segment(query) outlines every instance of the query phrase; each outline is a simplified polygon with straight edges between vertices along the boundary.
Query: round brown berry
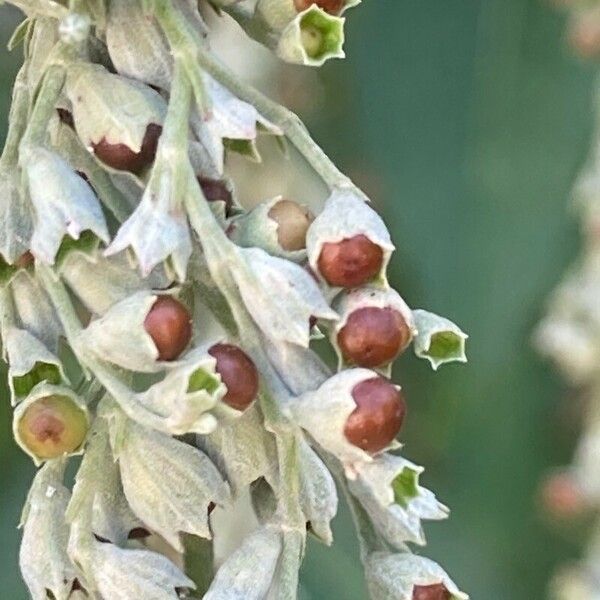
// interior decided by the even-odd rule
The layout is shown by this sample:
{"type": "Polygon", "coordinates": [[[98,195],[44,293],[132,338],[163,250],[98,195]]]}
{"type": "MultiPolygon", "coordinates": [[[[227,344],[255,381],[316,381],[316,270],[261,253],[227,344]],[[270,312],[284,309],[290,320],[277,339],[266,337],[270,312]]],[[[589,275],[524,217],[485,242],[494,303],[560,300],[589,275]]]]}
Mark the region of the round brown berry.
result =
{"type": "Polygon", "coordinates": [[[406,348],[412,337],[411,331],[404,318],[398,311],[388,307],[384,308],[376,307],[365,307],[356,310],[350,314],[344,326],[338,334],[337,341],[344,360],[349,363],[363,367],[372,368],[387,364],[395,359],[402,350],[406,348]]]}
{"type": "Polygon", "coordinates": [[[294,0],[295,7],[298,12],[301,12],[307,9],[312,5],[316,5],[325,11],[330,14],[339,15],[347,0],[294,0]]]}
{"type": "Polygon", "coordinates": [[[364,235],[360,234],[334,243],[328,242],[324,243],[318,260],[318,268],[321,275],[331,286],[342,287],[357,287],[376,277],[381,270],[383,263],[383,251],[381,247],[371,241],[364,235]]]}
{"type": "Polygon", "coordinates": [[[88,416],[82,408],[72,399],[66,396],[52,395],[37,400],[25,409],[18,422],[18,439],[30,454],[41,460],[53,459],[77,451],[83,444],[87,435],[89,424],[88,416]]]}
{"type": "Polygon", "coordinates": [[[256,399],[259,387],[258,372],[253,362],[244,351],[235,345],[227,344],[217,344],[209,349],[209,354],[217,360],[216,369],[228,391],[222,400],[236,410],[243,411],[256,399]]]}
{"type": "Polygon", "coordinates": [[[308,229],[314,218],[311,212],[305,207],[297,203],[290,200],[283,199],[273,205],[268,214],[269,218],[276,222],[278,226],[277,229],[278,242],[282,249],[289,251],[298,251],[306,248],[306,236],[308,229]]]}
{"type": "Polygon", "coordinates": [[[197,179],[206,200],[210,202],[223,201],[225,204],[225,212],[228,217],[233,206],[233,197],[231,192],[224,181],[216,179],[212,179],[198,176],[197,179]]]}
{"type": "Polygon", "coordinates": [[[125,144],[119,143],[113,144],[107,142],[105,138],[93,145],[94,152],[98,159],[110,167],[116,169],[138,174],[153,162],[156,154],[159,138],[162,132],[162,126],[155,124],[151,124],[147,127],[140,151],[135,152],[125,144]]]}
{"type": "Polygon", "coordinates": [[[451,600],[451,594],[442,583],[424,586],[414,586],[412,600],[451,600]]]}
{"type": "Polygon", "coordinates": [[[400,391],[390,382],[382,377],[376,377],[358,383],[352,390],[352,396],[357,406],[347,419],[344,431],[346,437],[350,443],[373,455],[386,448],[394,439],[400,431],[406,412],[406,403],[400,391]]]}
{"type": "Polygon", "coordinates": [[[180,302],[171,296],[167,295],[160,295],[156,300],[145,318],[144,327],[154,342],[158,351],[158,359],[164,361],[172,361],[179,357],[191,340],[192,334],[191,316],[186,307],[180,302]]]}

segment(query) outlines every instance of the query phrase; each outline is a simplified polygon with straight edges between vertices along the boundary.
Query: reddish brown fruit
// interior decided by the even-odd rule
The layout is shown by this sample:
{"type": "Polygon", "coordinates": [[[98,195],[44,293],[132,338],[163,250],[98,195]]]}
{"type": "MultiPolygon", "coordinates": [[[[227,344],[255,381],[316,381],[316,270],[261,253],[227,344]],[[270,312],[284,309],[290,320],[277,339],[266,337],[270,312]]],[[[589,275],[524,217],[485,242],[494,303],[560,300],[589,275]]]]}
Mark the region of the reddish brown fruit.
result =
{"type": "Polygon", "coordinates": [[[159,138],[162,132],[162,126],[155,124],[151,124],[147,127],[140,151],[136,153],[125,144],[110,144],[104,138],[97,143],[93,145],[94,152],[98,159],[107,165],[117,170],[122,170],[138,174],[153,162],[156,154],[159,138]]]}
{"type": "Polygon", "coordinates": [[[295,202],[289,200],[283,199],[273,205],[268,214],[269,218],[278,223],[277,233],[279,245],[286,251],[298,251],[306,248],[306,237],[308,229],[314,218],[311,212],[305,207],[295,202]]]}
{"type": "Polygon", "coordinates": [[[154,342],[159,354],[158,359],[164,361],[173,361],[184,351],[191,339],[192,335],[191,317],[189,312],[183,304],[171,296],[167,295],[160,295],[157,299],[148,313],[144,322],[144,328],[154,342]]]}
{"type": "Polygon", "coordinates": [[[233,199],[231,191],[229,190],[224,181],[207,178],[198,175],[197,179],[200,186],[207,201],[211,202],[222,201],[225,203],[225,212],[228,217],[233,206],[233,199]]]}
{"type": "Polygon", "coordinates": [[[89,422],[86,413],[69,397],[56,395],[52,395],[36,401],[26,408],[18,423],[18,434],[19,442],[35,457],[42,460],[51,459],[75,452],[80,448],[86,438],[89,422]]]}
{"type": "Polygon", "coordinates": [[[382,377],[376,377],[358,383],[352,390],[352,396],[357,406],[347,419],[344,431],[346,437],[350,443],[371,454],[375,454],[388,446],[397,435],[402,426],[406,411],[405,401],[399,390],[390,382],[382,377]]]}
{"type": "Polygon", "coordinates": [[[442,583],[425,586],[414,586],[412,600],[451,600],[451,594],[442,583]]]}
{"type": "Polygon", "coordinates": [[[316,5],[328,13],[334,15],[339,15],[347,0],[293,0],[297,11],[301,12],[307,9],[312,5],[316,5]]]}
{"type": "Polygon", "coordinates": [[[227,393],[222,400],[236,410],[243,411],[256,399],[259,387],[258,372],[252,360],[239,347],[229,344],[217,344],[209,349],[209,354],[217,360],[216,369],[227,389],[227,393]]]}
{"type": "Polygon", "coordinates": [[[342,287],[358,287],[377,276],[381,270],[383,263],[383,249],[362,234],[334,243],[324,242],[318,261],[318,269],[322,276],[331,286],[342,287]]]}
{"type": "Polygon", "coordinates": [[[338,334],[337,341],[344,359],[348,363],[368,368],[378,367],[387,364],[395,359],[402,350],[406,348],[412,337],[411,330],[400,313],[392,308],[364,307],[351,313],[344,326],[338,334]]]}

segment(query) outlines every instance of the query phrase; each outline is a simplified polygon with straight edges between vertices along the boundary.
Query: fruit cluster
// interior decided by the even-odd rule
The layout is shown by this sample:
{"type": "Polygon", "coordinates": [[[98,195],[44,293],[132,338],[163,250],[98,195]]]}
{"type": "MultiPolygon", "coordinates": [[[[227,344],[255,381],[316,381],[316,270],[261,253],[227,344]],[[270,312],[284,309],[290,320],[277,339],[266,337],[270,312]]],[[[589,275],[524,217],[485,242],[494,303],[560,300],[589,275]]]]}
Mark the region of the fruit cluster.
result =
{"type": "Polygon", "coordinates": [[[446,362],[463,361],[466,335],[452,322],[424,310],[412,310],[387,283],[386,269],[394,248],[385,225],[364,196],[317,147],[297,117],[238,80],[211,52],[203,11],[226,11],[285,60],[314,66],[341,54],[344,13],[357,0],[259,0],[251,10],[238,1],[141,0],[79,1],[69,10],[59,2],[12,2],[28,13],[11,42],[24,42],[26,60],[15,84],[9,133],[0,165],[0,207],[4,226],[0,232],[0,325],[14,412],[14,438],[39,466],[25,509],[21,567],[32,598],[181,598],[195,592],[208,599],[294,597],[307,533],[331,544],[330,522],[337,510],[336,479],[354,515],[372,599],[429,600],[467,598],[438,565],[411,552],[406,543],[424,544],[421,520],[446,518],[448,510],[418,482],[422,469],[394,452],[406,412],[404,394],[390,379],[392,363],[410,346],[435,369],[446,362]],[[290,141],[328,186],[330,195],[317,207],[276,196],[247,210],[239,204],[224,160],[231,151],[256,158],[259,133],[290,141]],[[249,492],[258,526],[214,574],[212,558],[213,513],[232,511],[249,492]],[[338,356],[336,373],[315,353],[313,341],[326,334],[338,356]],[[72,490],[65,485],[65,469],[76,455],[82,455],[72,490]]]}

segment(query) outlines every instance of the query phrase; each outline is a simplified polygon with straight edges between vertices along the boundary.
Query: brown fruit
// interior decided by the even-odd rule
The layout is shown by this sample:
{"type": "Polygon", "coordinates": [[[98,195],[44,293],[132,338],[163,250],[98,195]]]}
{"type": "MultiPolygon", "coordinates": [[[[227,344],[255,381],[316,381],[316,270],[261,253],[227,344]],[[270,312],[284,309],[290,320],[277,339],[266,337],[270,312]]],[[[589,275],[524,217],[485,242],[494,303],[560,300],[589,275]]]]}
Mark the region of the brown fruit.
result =
{"type": "Polygon", "coordinates": [[[69,110],[62,108],[57,108],[57,111],[60,121],[72,129],[75,129],[74,119],[72,114],[69,110]]]}
{"type": "Polygon", "coordinates": [[[586,502],[581,490],[574,478],[567,472],[559,472],[551,475],[543,484],[541,490],[541,499],[545,509],[553,516],[557,518],[572,518],[583,512],[586,502]]]}
{"type": "Polygon", "coordinates": [[[157,299],[148,313],[144,322],[144,328],[154,342],[159,354],[158,359],[164,361],[173,361],[184,351],[191,339],[192,335],[191,317],[189,312],[183,304],[169,295],[160,295],[157,299]]]}
{"type": "Polygon", "coordinates": [[[306,236],[308,229],[314,218],[311,212],[305,207],[297,203],[290,200],[283,199],[273,205],[268,214],[269,218],[278,223],[277,233],[279,245],[286,251],[298,251],[306,248],[306,236]]]}
{"type": "Polygon", "coordinates": [[[153,162],[156,154],[159,138],[162,132],[162,126],[155,124],[151,124],[147,127],[140,151],[136,153],[126,145],[121,143],[111,144],[107,142],[104,138],[97,143],[93,145],[94,152],[98,159],[110,167],[116,169],[138,174],[153,162]]]}
{"type": "Polygon", "coordinates": [[[375,377],[358,383],[352,390],[352,396],[357,406],[347,419],[344,431],[346,437],[350,443],[371,454],[375,454],[387,447],[399,433],[406,413],[406,404],[402,395],[391,382],[381,377],[375,377]]]}
{"type": "Polygon", "coordinates": [[[53,459],[77,451],[85,441],[89,426],[89,420],[83,409],[77,405],[75,401],[67,396],[52,395],[37,400],[25,409],[18,422],[18,439],[30,454],[41,460],[53,459]]]}
{"type": "Polygon", "coordinates": [[[406,348],[412,337],[411,330],[402,316],[398,311],[388,307],[384,308],[376,307],[366,307],[358,309],[351,313],[344,326],[338,334],[337,341],[343,357],[346,362],[363,367],[371,368],[384,365],[394,360],[402,350],[406,348]]]}
{"type": "Polygon", "coordinates": [[[224,181],[207,178],[198,175],[197,179],[206,200],[210,202],[221,201],[225,202],[225,211],[227,217],[230,213],[233,206],[233,199],[231,191],[228,188],[224,181]]]}
{"type": "Polygon", "coordinates": [[[331,286],[342,287],[358,287],[377,276],[381,270],[383,263],[383,249],[361,234],[335,243],[325,242],[318,260],[318,269],[322,276],[331,286]]]}
{"type": "Polygon", "coordinates": [[[256,399],[259,387],[258,372],[253,362],[244,351],[235,345],[227,344],[217,344],[209,349],[209,354],[217,360],[216,370],[220,375],[224,384],[227,388],[227,392],[223,399],[224,402],[236,410],[243,411],[256,399]]]}
{"type": "Polygon", "coordinates": [[[328,13],[334,15],[339,15],[347,0],[294,0],[295,7],[298,12],[301,12],[307,9],[314,4],[328,13]]]}
{"type": "Polygon", "coordinates": [[[425,586],[414,586],[412,600],[451,600],[451,594],[442,583],[425,586]]]}

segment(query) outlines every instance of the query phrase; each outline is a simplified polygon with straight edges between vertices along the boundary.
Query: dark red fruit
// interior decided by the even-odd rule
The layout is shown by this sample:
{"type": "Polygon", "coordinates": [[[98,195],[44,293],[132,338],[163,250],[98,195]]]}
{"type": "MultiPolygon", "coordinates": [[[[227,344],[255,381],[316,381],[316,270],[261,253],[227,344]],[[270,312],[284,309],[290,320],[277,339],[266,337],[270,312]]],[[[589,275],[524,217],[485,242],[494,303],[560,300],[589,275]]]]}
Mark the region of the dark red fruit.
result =
{"type": "Polygon", "coordinates": [[[128,535],[128,539],[133,540],[145,539],[151,535],[150,531],[143,527],[138,527],[131,529],[128,535]]]}
{"type": "Polygon", "coordinates": [[[425,586],[414,586],[412,600],[451,600],[451,594],[442,583],[425,586]]]}
{"type": "Polygon", "coordinates": [[[376,377],[358,383],[352,390],[352,396],[357,406],[347,419],[344,431],[346,437],[350,443],[371,454],[375,454],[388,446],[394,439],[401,429],[406,412],[405,400],[399,390],[390,382],[382,377],[376,377]]]}
{"type": "Polygon", "coordinates": [[[151,124],[147,127],[140,151],[136,153],[126,145],[121,143],[113,144],[108,143],[104,138],[97,143],[93,145],[94,152],[98,159],[107,165],[117,170],[122,170],[138,174],[153,162],[156,154],[159,138],[162,132],[162,126],[155,124],[151,124]]]}
{"type": "Polygon", "coordinates": [[[342,287],[358,287],[377,276],[383,266],[383,251],[381,247],[371,241],[365,235],[361,234],[335,243],[326,242],[323,246],[318,261],[318,268],[322,276],[331,286],[342,287]]]}
{"type": "Polygon", "coordinates": [[[209,349],[209,354],[217,360],[216,369],[227,389],[227,393],[223,399],[224,402],[236,410],[243,411],[256,399],[259,387],[258,372],[252,360],[239,347],[229,344],[217,344],[209,349]]]}
{"type": "Polygon", "coordinates": [[[211,202],[222,201],[225,203],[225,212],[227,216],[229,215],[233,206],[233,197],[231,192],[224,181],[207,178],[198,175],[197,179],[207,201],[211,202]]]}
{"type": "Polygon", "coordinates": [[[347,0],[294,0],[295,7],[298,12],[301,12],[307,9],[312,5],[316,5],[325,11],[330,14],[339,15],[347,0]]]}
{"type": "Polygon", "coordinates": [[[189,312],[183,304],[171,296],[167,295],[160,295],[157,299],[148,313],[144,322],[144,328],[154,342],[159,354],[158,359],[164,361],[173,361],[184,351],[191,339],[192,335],[191,317],[189,312]]]}
{"type": "Polygon", "coordinates": [[[345,325],[338,334],[337,341],[343,356],[346,362],[363,367],[371,368],[384,365],[394,360],[397,356],[408,344],[412,336],[410,329],[401,314],[393,308],[365,307],[356,310],[350,314],[345,325]]]}
{"type": "Polygon", "coordinates": [[[276,222],[278,226],[277,231],[279,245],[286,251],[298,251],[306,248],[306,237],[308,229],[314,218],[311,212],[305,207],[297,203],[290,200],[282,199],[273,205],[268,214],[269,218],[276,222]]]}

